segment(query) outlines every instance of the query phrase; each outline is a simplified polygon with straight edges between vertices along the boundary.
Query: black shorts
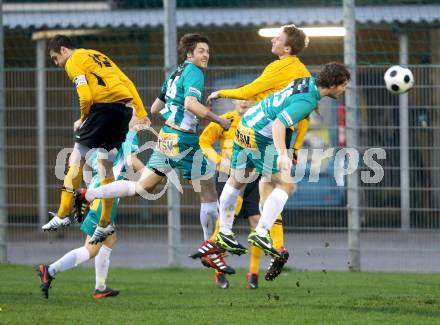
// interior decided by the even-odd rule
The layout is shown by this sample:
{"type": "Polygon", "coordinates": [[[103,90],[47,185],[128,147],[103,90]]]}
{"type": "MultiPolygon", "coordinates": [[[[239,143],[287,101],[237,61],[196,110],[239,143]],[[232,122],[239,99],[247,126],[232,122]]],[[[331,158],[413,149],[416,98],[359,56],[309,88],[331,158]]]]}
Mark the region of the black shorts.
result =
{"type": "Polygon", "coordinates": [[[125,140],[129,127],[129,123],[133,113],[131,108],[122,103],[99,103],[92,105],[90,112],[85,121],[75,135],[75,142],[83,145],[91,149],[98,148],[103,148],[109,151],[115,148],[119,149],[121,145],[125,140]]]}
{"type": "MultiPolygon", "coordinates": [[[[247,218],[254,215],[260,215],[259,206],[260,197],[259,192],[259,188],[258,184],[261,177],[260,175],[256,180],[246,185],[243,195],[243,200],[242,207],[237,217],[247,218]]],[[[216,181],[216,186],[217,192],[219,197],[225,185],[225,182],[220,182],[216,181]]]]}

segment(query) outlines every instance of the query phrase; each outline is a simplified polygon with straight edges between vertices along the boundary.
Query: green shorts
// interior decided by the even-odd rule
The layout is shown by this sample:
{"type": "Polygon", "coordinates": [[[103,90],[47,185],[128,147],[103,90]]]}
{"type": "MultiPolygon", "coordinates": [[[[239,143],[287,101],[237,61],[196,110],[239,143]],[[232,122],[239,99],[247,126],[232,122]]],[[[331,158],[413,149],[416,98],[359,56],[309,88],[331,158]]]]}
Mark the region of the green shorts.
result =
{"type": "MultiPolygon", "coordinates": [[[[102,210],[102,203],[100,199],[94,201],[86,217],[82,223],[80,228],[82,232],[88,235],[92,236],[100,219],[102,210]]],[[[110,221],[113,224],[115,221],[117,213],[117,209],[119,204],[119,199],[115,198],[113,202],[110,221]]]]}
{"type": "Polygon", "coordinates": [[[255,168],[258,173],[266,175],[275,174],[279,172],[277,165],[278,154],[272,140],[257,133],[251,128],[239,124],[235,133],[232,156],[231,163],[231,168],[236,169],[255,168]]]}
{"type": "Polygon", "coordinates": [[[199,136],[194,133],[189,133],[176,130],[168,126],[164,126],[160,131],[160,139],[157,143],[153,153],[148,162],[147,167],[151,169],[165,174],[171,170],[176,168],[183,172],[183,179],[194,180],[206,175],[215,173],[215,166],[207,160],[199,146],[199,136]]]}

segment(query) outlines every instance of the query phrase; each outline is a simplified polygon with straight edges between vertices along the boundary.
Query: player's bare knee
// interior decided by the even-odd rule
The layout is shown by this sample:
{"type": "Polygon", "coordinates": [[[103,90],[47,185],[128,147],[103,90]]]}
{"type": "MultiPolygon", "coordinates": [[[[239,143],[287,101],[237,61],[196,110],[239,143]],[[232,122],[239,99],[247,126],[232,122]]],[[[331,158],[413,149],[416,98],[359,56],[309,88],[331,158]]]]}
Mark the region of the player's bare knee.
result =
{"type": "Polygon", "coordinates": [[[154,189],[158,183],[158,182],[151,177],[144,179],[140,179],[140,180],[136,182],[136,193],[140,193],[145,190],[148,191],[154,190],[154,189]]]}
{"type": "Polygon", "coordinates": [[[114,234],[110,235],[104,240],[103,244],[109,248],[113,248],[113,247],[115,244],[117,240],[117,237],[115,232],[114,234]]]}
{"type": "Polygon", "coordinates": [[[96,245],[92,245],[88,243],[86,243],[85,248],[87,249],[89,253],[89,257],[90,259],[95,257],[98,253],[100,248],[102,245],[100,244],[96,245]]]}
{"type": "Polygon", "coordinates": [[[240,189],[246,185],[242,183],[241,183],[239,179],[235,177],[233,176],[235,175],[231,175],[227,181],[227,184],[231,186],[236,189],[240,189]]]}
{"type": "Polygon", "coordinates": [[[80,151],[76,149],[74,149],[71,154],[69,158],[69,166],[75,166],[79,167],[83,165],[84,164],[84,160],[81,155],[80,151]]]}
{"type": "Polygon", "coordinates": [[[152,170],[148,168],[144,168],[144,169],[140,178],[136,183],[136,193],[141,193],[144,191],[151,191],[165,178],[164,174],[159,175],[157,172],[152,170]]]}
{"type": "Polygon", "coordinates": [[[260,203],[263,204],[268,196],[273,190],[275,188],[273,183],[271,183],[270,179],[267,178],[263,176],[260,181],[259,184],[260,203]]]}
{"type": "Polygon", "coordinates": [[[277,186],[277,187],[285,191],[289,196],[293,194],[296,190],[296,184],[294,183],[284,183],[277,186]]]}

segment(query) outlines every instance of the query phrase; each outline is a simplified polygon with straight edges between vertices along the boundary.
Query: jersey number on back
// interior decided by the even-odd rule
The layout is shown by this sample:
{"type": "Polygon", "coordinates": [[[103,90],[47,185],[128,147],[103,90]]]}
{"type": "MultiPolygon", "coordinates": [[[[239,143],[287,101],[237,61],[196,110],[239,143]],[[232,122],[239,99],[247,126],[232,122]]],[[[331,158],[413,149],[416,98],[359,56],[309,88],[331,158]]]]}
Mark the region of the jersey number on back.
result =
{"type": "Polygon", "coordinates": [[[187,65],[186,61],[184,64],[179,65],[175,71],[170,77],[167,82],[167,87],[166,96],[171,99],[174,99],[176,95],[177,91],[177,82],[184,70],[187,65]]]}
{"type": "Polygon", "coordinates": [[[106,56],[98,54],[89,54],[89,57],[93,59],[94,62],[98,64],[101,68],[106,67],[111,67],[111,64],[109,60],[106,56]]]}
{"type": "MultiPolygon", "coordinates": [[[[109,60],[106,56],[99,54],[89,54],[89,57],[97,64],[102,68],[105,67],[110,67],[112,66],[109,60]]],[[[97,74],[93,72],[90,73],[97,78],[97,85],[105,87],[106,85],[102,77],[97,74]]]]}
{"type": "Polygon", "coordinates": [[[170,99],[174,99],[176,95],[177,91],[177,81],[180,77],[180,75],[173,79],[169,79],[167,83],[167,89],[166,96],[170,98],[170,99]]]}
{"type": "Polygon", "coordinates": [[[250,108],[246,114],[249,118],[246,123],[248,127],[254,127],[265,115],[261,108],[261,104],[259,103],[250,108]]]}

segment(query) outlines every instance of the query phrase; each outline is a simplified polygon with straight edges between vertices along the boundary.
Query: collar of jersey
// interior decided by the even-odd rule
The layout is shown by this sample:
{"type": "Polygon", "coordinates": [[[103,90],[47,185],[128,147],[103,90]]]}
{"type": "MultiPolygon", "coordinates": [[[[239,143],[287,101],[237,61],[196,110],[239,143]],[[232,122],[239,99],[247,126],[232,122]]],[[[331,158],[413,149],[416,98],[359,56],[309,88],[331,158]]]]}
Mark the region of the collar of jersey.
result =
{"type": "Polygon", "coordinates": [[[316,78],[312,77],[311,76],[311,81],[313,84],[314,89],[315,87],[316,95],[316,99],[319,101],[321,98],[321,96],[318,88],[316,84],[316,78]]]}
{"type": "Polygon", "coordinates": [[[190,64],[196,68],[202,71],[203,71],[202,68],[199,67],[189,60],[185,60],[184,63],[186,63],[190,64]]]}

